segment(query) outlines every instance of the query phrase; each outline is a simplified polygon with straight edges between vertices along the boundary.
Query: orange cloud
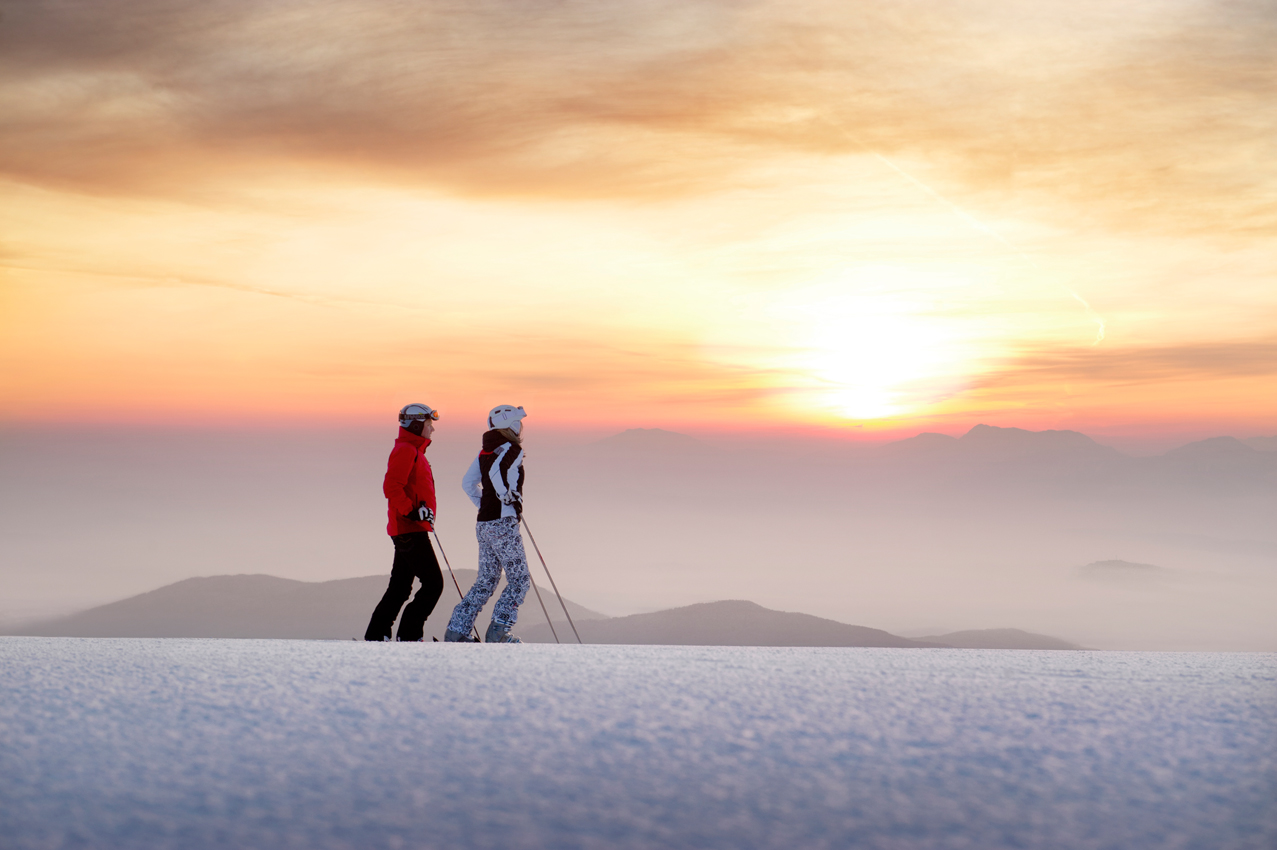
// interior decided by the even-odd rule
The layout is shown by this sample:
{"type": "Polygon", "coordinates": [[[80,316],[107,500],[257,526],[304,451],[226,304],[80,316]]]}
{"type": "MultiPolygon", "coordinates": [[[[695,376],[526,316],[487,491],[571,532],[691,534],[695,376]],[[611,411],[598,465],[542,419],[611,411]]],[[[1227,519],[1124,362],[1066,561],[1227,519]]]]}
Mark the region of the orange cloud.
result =
{"type": "Polygon", "coordinates": [[[565,421],[626,422],[641,410],[654,425],[753,419],[846,427],[1008,416],[1179,417],[1178,387],[1216,398],[1219,417],[1253,416],[1271,378],[1277,132],[1273,55],[1277,25],[1263,2],[1120,6],[1072,2],[995,5],[940,1],[864,8],[829,2],[550,4],[351,1],[31,3],[8,8],[0,25],[0,192],[4,192],[0,419],[55,418],[71,398],[107,417],[152,417],[175,409],[222,417],[285,417],[298,406],[356,419],[419,396],[478,411],[492,392],[529,398],[565,421]]]}
{"type": "Polygon", "coordinates": [[[666,197],[738,185],[746,167],[780,154],[846,154],[866,150],[925,159],[938,169],[933,178],[994,200],[1034,198],[1064,220],[1102,217],[1109,226],[1272,233],[1273,140],[1277,135],[1272,56],[1277,26],[1264,3],[1205,3],[1181,8],[1065,3],[996,7],[934,2],[899,9],[810,2],[749,4],[619,3],[602,15],[595,4],[320,2],[263,5],[227,0],[181,6],[131,0],[109,4],[31,3],[9,10],[3,28],[6,131],[0,169],[14,179],[80,190],[199,197],[282,169],[292,174],[346,172],[389,183],[437,187],[464,194],[573,198],[666,197]]]}

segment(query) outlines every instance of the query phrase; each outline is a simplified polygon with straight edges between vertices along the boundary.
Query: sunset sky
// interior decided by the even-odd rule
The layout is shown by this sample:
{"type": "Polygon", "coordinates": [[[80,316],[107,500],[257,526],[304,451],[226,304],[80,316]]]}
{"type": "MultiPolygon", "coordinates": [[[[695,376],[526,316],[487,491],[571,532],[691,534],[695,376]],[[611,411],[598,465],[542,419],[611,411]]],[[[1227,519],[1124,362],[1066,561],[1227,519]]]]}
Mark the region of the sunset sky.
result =
{"type": "Polygon", "coordinates": [[[697,431],[756,427],[861,434],[964,430],[977,422],[1108,435],[1277,434],[1277,13],[1269,2],[765,2],[287,2],[4,2],[0,35],[0,422],[160,423],[188,417],[211,424],[374,423],[413,400],[467,421],[499,401],[526,405],[536,423],[601,430],[642,425],[697,431]]]}

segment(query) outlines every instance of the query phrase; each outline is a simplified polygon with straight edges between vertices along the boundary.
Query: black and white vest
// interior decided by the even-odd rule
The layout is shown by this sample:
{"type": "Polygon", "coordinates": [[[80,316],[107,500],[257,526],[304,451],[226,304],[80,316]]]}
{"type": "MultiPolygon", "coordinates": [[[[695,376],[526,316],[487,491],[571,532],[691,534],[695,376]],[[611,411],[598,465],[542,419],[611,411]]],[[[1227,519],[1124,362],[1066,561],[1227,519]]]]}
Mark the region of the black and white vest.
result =
{"type": "Polygon", "coordinates": [[[482,450],[472,463],[463,478],[463,489],[478,509],[477,521],[484,522],[506,517],[518,517],[521,513],[521,502],[524,479],[523,449],[496,430],[489,430],[483,435],[482,450]],[[512,499],[503,498],[508,493],[512,495],[512,499]]]}

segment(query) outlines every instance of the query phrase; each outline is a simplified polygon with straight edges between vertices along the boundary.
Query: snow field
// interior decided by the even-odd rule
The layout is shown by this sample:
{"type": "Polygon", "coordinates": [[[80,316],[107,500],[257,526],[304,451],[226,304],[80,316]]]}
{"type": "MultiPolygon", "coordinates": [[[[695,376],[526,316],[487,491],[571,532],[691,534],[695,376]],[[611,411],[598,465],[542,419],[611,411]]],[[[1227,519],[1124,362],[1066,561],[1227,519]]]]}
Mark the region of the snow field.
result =
{"type": "Polygon", "coordinates": [[[9,848],[694,848],[1061,848],[1269,850],[1277,844],[1277,663],[1275,655],[788,648],[500,646],[279,641],[0,638],[0,845],[9,848]]]}

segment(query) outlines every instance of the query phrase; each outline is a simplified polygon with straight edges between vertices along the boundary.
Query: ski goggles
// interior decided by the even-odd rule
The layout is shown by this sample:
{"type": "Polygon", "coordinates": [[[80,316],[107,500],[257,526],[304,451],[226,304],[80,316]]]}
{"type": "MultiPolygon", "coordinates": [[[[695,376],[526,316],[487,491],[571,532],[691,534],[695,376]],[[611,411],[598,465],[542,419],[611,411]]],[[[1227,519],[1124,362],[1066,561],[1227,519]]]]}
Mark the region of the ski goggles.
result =
{"type": "Polygon", "coordinates": [[[401,421],[414,421],[439,420],[439,415],[437,411],[424,405],[413,405],[416,407],[424,408],[424,411],[414,412],[401,412],[399,417],[401,421]]]}

